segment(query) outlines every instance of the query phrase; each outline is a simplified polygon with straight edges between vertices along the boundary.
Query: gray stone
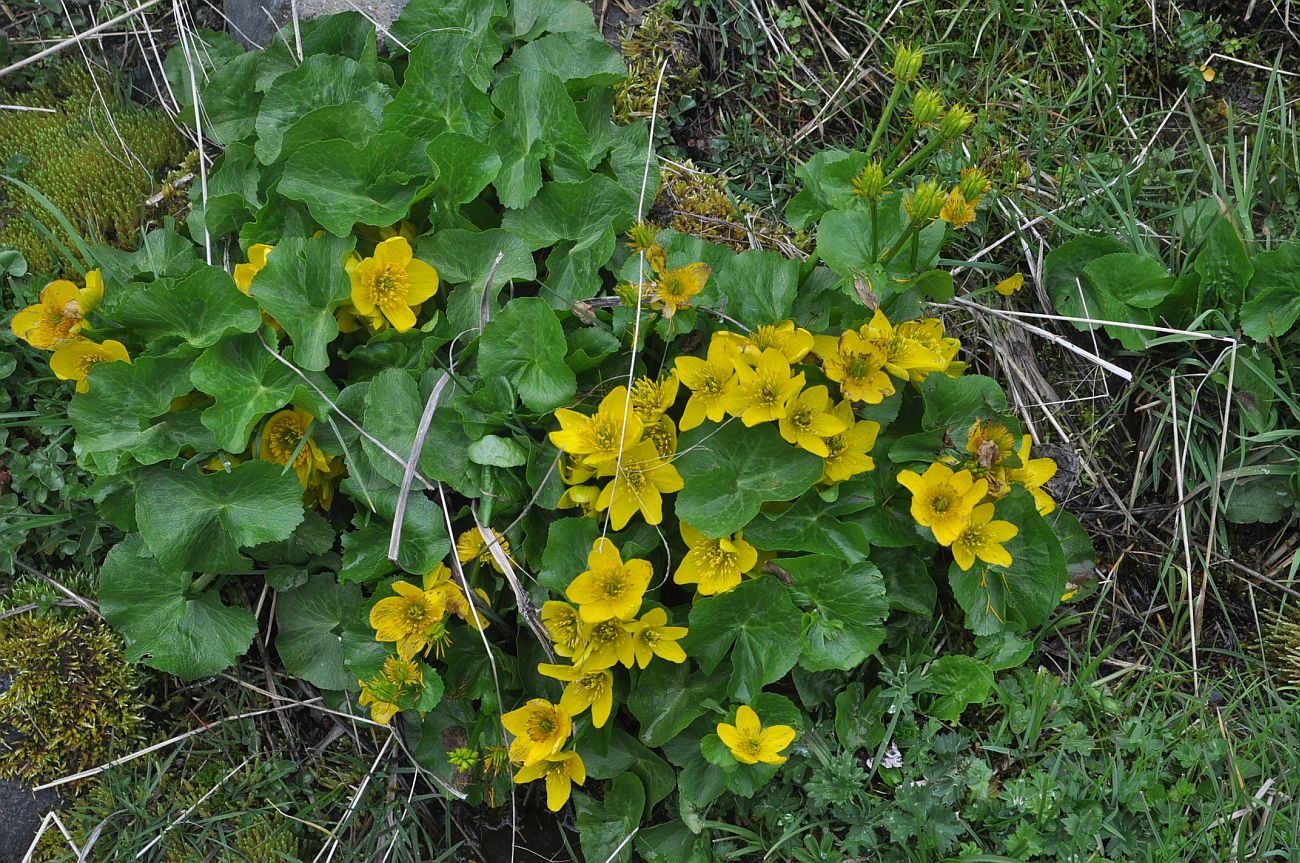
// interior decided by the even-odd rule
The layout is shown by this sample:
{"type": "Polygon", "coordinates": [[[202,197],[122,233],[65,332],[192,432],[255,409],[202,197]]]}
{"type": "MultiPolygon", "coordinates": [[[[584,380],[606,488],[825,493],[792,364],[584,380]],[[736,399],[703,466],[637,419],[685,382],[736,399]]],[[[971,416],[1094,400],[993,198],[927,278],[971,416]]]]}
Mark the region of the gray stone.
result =
{"type": "MultiPolygon", "coordinates": [[[[279,29],[292,26],[293,8],[291,0],[224,0],[223,9],[229,32],[234,38],[250,48],[264,47],[270,43],[279,29]]],[[[310,0],[297,0],[297,13],[300,20],[313,18],[345,11],[359,11],[385,29],[396,19],[407,0],[310,0]]]]}
{"type": "Polygon", "coordinates": [[[7,780],[0,780],[0,863],[21,863],[33,840],[46,812],[58,805],[57,795],[49,791],[34,795],[23,783],[7,780]]]}

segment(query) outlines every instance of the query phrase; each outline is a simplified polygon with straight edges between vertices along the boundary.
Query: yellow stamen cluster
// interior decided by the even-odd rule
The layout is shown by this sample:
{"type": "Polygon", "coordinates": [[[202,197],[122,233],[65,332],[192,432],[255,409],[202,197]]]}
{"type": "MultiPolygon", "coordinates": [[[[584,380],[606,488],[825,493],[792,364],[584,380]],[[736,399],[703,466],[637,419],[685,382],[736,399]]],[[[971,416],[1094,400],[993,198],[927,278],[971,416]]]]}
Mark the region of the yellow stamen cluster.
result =
{"type": "Polygon", "coordinates": [[[367,680],[358,681],[362,691],[359,701],[360,707],[370,706],[372,720],[385,726],[402,708],[401,703],[413,703],[423,691],[423,674],[418,664],[408,659],[390,656],[385,661],[380,673],[367,680]]]}

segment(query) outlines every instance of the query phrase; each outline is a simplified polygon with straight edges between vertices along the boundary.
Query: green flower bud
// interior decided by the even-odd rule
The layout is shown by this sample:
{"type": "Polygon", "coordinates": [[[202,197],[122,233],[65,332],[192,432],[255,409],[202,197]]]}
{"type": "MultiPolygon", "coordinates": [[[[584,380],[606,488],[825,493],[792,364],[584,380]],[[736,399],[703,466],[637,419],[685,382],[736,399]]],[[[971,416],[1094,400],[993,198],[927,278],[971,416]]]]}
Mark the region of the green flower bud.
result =
{"type": "Polygon", "coordinates": [[[965,200],[975,204],[989,191],[991,184],[987,173],[982,169],[974,167],[962,169],[958,186],[965,200]]]}
{"type": "Polygon", "coordinates": [[[870,200],[878,200],[888,194],[886,178],[879,160],[872,160],[852,179],[851,186],[854,194],[870,200]]]}
{"type": "Polygon", "coordinates": [[[932,222],[938,217],[944,206],[946,197],[945,192],[937,181],[921,181],[914,190],[905,195],[904,202],[904,208],[908,215],[914,220],[927,223],[932,222]]]}
{"type": "Polygon", "coordinates": [[[938,123],[943,114],[943,101],[941,96],[938,92],[928,88],[920,88],[914,95],[910,111],[912,124],[918,129],[928,128],[938,123]]]}
{"type": "Polygon", "coordinates": [[[898,43],[895,47],[894,59],[892,69],[893,78],[900,83],[909,83],[917,79],[922,68],[924,56],[923,48],[914,48],[905,43],[898,43]]]}
{"type": "Polygon", "coordinates": [[[950,108],[939,124],[939,134],[945,140],[951,141],[957,139],[967,131],[974,121],[975,115],[962,104],[957,103],[950,108]]]}

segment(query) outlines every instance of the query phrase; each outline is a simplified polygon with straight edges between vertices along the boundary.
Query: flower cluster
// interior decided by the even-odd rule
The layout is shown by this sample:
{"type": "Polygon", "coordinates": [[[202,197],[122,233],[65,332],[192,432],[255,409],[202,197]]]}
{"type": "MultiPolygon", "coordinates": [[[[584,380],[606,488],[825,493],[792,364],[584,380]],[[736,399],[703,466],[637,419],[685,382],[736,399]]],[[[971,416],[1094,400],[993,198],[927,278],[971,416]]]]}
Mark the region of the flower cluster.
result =
{"type": "Polygon", "coordinates": [[[86,273],[84,288],[70,281],[58,280],[49,283],[42,289],[38,302],[17,312],[11,322],[12,333],[33,347],[52,352],[49,365],[58,379],[75,381],[77,392],[87,392],[89,387],[88,377],[90,369],[102,362],[131,361],[126,347],[121,342],[109,339],[97,342],[82,334],[90,329],[85,317],[99,305],[104,293],[104,282],[98,269],[86,273]]]}
{"type": "Polygon", "coordinates": [[[525,768],[516,775],[516,782],[528,782],[546,775],[550,808],[559,809],[569,797],[567,780],[561,789],[559,777],[568,777],[581,784],[577,772],[583,763],[576,753],[559,753],[571,731],[571,719],[590,709],[592,726],[602,728],[609,720],[613,708],[614,666],[646,668],[655,657],[679,664],[688,658],[678,641],[687,634],[687,628],[669,625],[668,613],[661,607],[652,607],[639,616],[653,575],[651,563],[637,558],[624,561],[619,548],[608,538],[597,538],[587,558],[588,569],[573,579],[565,593],[570,602],[547,601],[540,612],[556,654],[569,659],[569,665],[540,663],[538,673],[566,683],[558,706],[537,698],[502,719],[514,738],[510,756],[525,768]],[[532,759],[547,759],[544,772],[529,770],[538,762],[532,759]]]}
{"type": "Polygon", "coordinates": [[[955,560],[963,570],[969,570],[977,558],[991,565],[1010,566],[1013,556],[1001,545],[1019,534],[1019,528],[1010,522],[994,519],[996,501],[1006,495],[1013,485],[1021,485],[1033,495],[1039,514],[1045,515],[1055,510],[1055,501],[1042,486],[1056,474],[1057,466],[1051,458],[1030,458],[1031,438],[1026,434],[1017,453],[1013,434],[1002,424],[977,419],[969,429],[964,459],[950,458],[930,465],[922,475],[907,469],[898,473],[898,481],[912,493],[911,514],[918,524],[930,528],[937,543],[951,548],[955,560]]]}

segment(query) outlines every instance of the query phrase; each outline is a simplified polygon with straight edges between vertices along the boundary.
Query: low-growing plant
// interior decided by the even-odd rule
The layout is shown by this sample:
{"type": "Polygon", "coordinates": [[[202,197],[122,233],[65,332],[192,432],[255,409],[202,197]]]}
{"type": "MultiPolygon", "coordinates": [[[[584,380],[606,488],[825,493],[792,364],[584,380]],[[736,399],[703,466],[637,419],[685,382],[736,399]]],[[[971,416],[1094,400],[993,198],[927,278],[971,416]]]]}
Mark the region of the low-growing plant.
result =
{"type": "MultiPolygon", "coordinates": [[[[987,190],[977,171],[948,189],[931,179],[903,182],[911,157],[889,171],[847,154],[846,197],[814,188],[806,225],[820,219],[817,262],[711,244],[643,221],[654,191],[648,124],[609,121],[623,63],[596,31],[587,5],[413,1],[391,28],[393,53],[380,57],[373,30],[355,13],[317,20],[263,51],[244,53],[223,35],[203,35],[202,125],[225,146],[184,233],[169,223],[131,254],[97,250],[105,290],[54,282],[40,305],[14,318],[17,335],[49,351],[54,372],[77,383],[68,409],[80,464],[97,475],[102,512],[127,534],[105,560],[98,599],[134,659],[190,679],[216,674],[247,649],[260,624],[243,599],[254,585],[274,590],[275,645],[285,668],[384,724],[400,721],[419,763],[474,804],[502,805],[529,782],[555,811],[572,801],[586,859],[709,860],[718,822],[818,747],[813,729],[848,687],[875,718],[854,746],[886,756],[894,726],[878,681],[895,678],[910,635],[954,603],[966,625],[961,642],[908,684],[923,688],[928,715],[949,721],[989,694],[994,672],[1025,661],[1031,631],[1060,603],[1072,568],[1091,569],[1088,537],[1042,488],[1056,466],[1035,456],[994,379],[966,373],[959,343],[923,305],[953,292],[937,256],[987,190]],[[213,264],[230,234],[240,237],[233,274],[213,264]]],[[[949,143],[971,115],[936,103],[925,110],[949,143]]],[[[176,93],[200,72],[171,58],[176,93]]]]}

